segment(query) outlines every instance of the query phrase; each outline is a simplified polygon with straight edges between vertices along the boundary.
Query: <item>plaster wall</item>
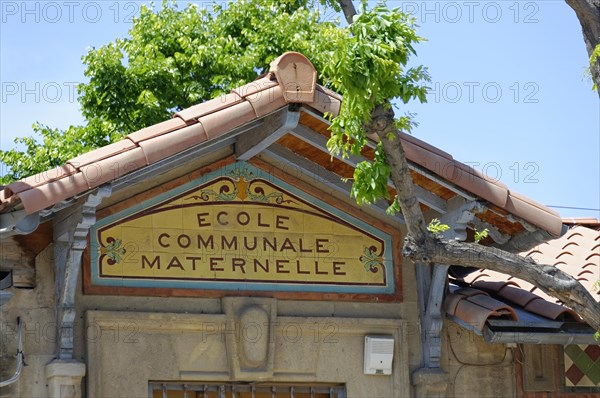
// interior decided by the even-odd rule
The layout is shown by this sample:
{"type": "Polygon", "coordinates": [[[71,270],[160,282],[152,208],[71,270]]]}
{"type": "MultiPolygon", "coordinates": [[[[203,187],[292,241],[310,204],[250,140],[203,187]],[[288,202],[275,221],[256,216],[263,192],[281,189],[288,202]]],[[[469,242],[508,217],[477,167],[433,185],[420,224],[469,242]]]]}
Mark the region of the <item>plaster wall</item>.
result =
{"type": "Polygon", "coordinates": [[[515,385],[513,349],[503,344],[490,344],[485,342],[482,337],[464,329],[450,321],[445,321],[442,331],[442,351],[441,366],[448,374],[449,383],[446,392],[446,397],[451,398],[471,397],[475,398],[498,397],[516,397],[516,389],[515,385]]]}
{"type": "MultiPolygon", "coordinates": [[[[244,356],[242,346],[254,344],[255,334],[248,335],[231,325],[226,314],[192,314],[123,312],[113,311],[88,311],[86,323],[95,325],[99,337],[87,340],[88,364],[88,396],[117,397],[147,397],[148,381],[187,381],[202,382],[253,381],[312,383],[346,383],[349,397],[404,397],[410,395],[407,361],[408,347],[404,336],[403,322],[399,320],[320,317],[279,317],[261,332],[270,334],[269,341],[273,342],[268,355],[273,355],[272,363],[258,369],[235,370],[233,363],[244,356]],[[394,336],[395,342],[394,372],[392,376],[364,376],[363,371],[363,340],[365,334],[381,334],[394,336]],[[114,328],[121,324],[135,324],[136,333],[115,338],[114,328]],[[334,329],[322,328],[326,325],[334,329]]],[[[244,307],[243,299],[238,302],[244,307]]]]}
{"type": "Polygon", "coordinates": [[[5,380],[9,378],[14,374],[17,364],[16,358],[17,342],[17,317],[21,318],[22,324],[23,348],[26,363],[17,382],[0,389],[0,396],[8,398],[17,397],[47,397],[48,393],[45,366],[54,359],[58,332],[58,326],[56,322],[53,248],[51,244],[38,255],[35,261],[36,273],[36,287],[32,289],[24,289],[10,288],[14,295],[9,302],[2,306],[0,314],[0,379],[5,380]]]}

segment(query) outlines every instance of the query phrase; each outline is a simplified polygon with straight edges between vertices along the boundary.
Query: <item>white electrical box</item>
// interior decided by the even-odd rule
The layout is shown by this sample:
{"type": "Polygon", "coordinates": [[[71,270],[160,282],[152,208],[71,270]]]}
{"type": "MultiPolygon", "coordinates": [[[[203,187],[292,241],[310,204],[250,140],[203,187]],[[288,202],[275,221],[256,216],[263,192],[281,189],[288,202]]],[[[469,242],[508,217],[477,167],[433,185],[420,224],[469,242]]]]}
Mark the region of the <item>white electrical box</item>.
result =
{"type": "Polygon", "coordinates": [[[381,336],[365,336],[364,353],[364,374],[381,375],[390,375],[392,372],[392,365],[394,349],[394,341],[393,337],[381,336]]]}

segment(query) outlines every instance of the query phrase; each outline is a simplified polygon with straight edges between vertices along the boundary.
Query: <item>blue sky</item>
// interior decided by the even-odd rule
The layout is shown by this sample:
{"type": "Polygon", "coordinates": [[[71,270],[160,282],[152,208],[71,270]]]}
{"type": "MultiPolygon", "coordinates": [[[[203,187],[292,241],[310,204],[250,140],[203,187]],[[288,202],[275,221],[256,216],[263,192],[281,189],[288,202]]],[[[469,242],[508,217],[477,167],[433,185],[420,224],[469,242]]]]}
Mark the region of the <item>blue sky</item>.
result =
{"type": "MultiPolygon", "coordinates": [[[[428,66],[433,79],[428,103],[403,105],[398,112],[416,112],[420,126],[413,131],[414,135],[448,152],[458,159],[505,183],[511,189],[547,205],[599,209],[600,205],[600,114],[598,95],[591,91],[591,83],[584,75],[587,56],[579,24],[572,10],[562,1],[410,1],[389,3],[415,15],[420,26],[419,33],[429,40],[418,46],[418,63],[428,66]]],[[[36,121],[59,128],[82,122],[74,88],[76,83],[85,81],[81,57],[89,47],[98,47],[126,34],[131,25],[130,18],[138,12],[142,3],[130,1],[13,1],[1,0],[0,5],[0,80],[2,84],[0,110],[0,148],[13,148],[13,137],[31,134],[31,124],[36,121]]],[[[588,216],[600,218],[600,211],[557,209],[564,217],[588,216]]]]}

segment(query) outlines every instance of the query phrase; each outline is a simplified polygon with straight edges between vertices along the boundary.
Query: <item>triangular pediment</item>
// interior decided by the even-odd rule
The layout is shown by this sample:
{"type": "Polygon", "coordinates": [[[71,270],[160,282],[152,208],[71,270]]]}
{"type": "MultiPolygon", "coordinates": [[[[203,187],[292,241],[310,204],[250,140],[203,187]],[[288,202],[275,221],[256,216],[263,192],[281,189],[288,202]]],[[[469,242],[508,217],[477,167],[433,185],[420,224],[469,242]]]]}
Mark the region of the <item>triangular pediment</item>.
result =
{"type": "Polygon", "coordinates": [[[247,162],[235,162],[193,181],[104,218],[95,224],[91,231],[91,284],[98,286],[137,287],[229,291],[258,291],[387,294],[395,294],[394,260],[390,233],[346,212],[247,162]]]}

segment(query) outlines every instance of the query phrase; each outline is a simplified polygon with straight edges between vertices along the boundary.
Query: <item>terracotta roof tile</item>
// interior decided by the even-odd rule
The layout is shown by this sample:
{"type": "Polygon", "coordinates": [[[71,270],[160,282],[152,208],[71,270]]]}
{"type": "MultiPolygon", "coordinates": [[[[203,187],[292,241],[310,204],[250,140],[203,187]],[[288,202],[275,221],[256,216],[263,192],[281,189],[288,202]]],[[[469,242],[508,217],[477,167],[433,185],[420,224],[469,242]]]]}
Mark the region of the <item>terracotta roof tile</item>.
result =
{"type": "Polygon", "coordinates": [[[82,167],[80,169],[85,178],[88,183],[88,188],[90,189],[127,174],[132,171],[147,165],[146,157],[142,148],[137,146],[126,152],[120,153],[111,157],[102,159],[82,167]]]}
{"type": "Polygon", "coordinates": [[[123,153],[136,147],[135,143],[129,139],[124,139],[97,149],[97,150],[80,155],[68,161],[67,164],[72,166],[75,169],[80,169],[83,167],[98,161],[123,153]]]}
{"type": "Polygon", "coordinates": [[[540,298],[533,300],[523,308],[528,311],[545,317],[554,320],[566,320],[581,321],[581,318],[577,314],[577,313],[570,309],[547,301],[540,298]]]}
{"type": "Polygon", "coordinates": [[[465,296],[458,294],[447,294],[445,298],[444,299],[444,307],[447,314],[453,315],[456,313],[456,309],[460,301],[464,299],[466,297],[465,296]]]}
{"type": "Polygon", "coordinates": [[[497,293],[502,289],[507,286],[518,286],[514,282],[510,281],[509,282],[499,281],[495,282],[487,281],[479,281],[479,280],[472,283],[471,284],[472,287],[483,290],[487,292],[497,293]]]}
{"type": "Polygon", "coordinates": [[[265,77],[256,80],[238,88],[233,89],[233,92],[245,99],[251,101],[255,100],[263,94],[259,93],[274,87],[279,87],[278,81],[265,77]]]}
{"type": "MultiPolygon", "coordinates": [[[[578,279],[586,288],[600,299],[600,292],[595,285],[596,281],[600,279],[600,231],[580,225],[574,225],[560,238],[549,241],[521,254],[532,258],[540,263],[554,265],[578,279]]],[[[464,278],[464,282],[470,283],[472,290],[489,292],[505,302],[522,308],[527,311],[552,320],[575,321],[582,322],[581,318],[572,310],[555,303],[555,299],[529,283],[509,275],[483,269],[471,274],[464,278]]],[[[468,314],[463,311],[458,313],[451,308],[448,303],[456,304],[457,298],[447,297],[446,310],[448,314],[457,316],[464,321],[483,316],[480,314],[468,314]]],[[[481,312],[484,310],[473,307],[467,307],[470,311],[481,312]]],[[[450,297],[459,294],[465,288],[456,290],[450,297]]]]}
{"type": "MultiPolygon", "coordinates": [[[[453,156],[450,154],[438,148],[407,133],[402,133],[400,134],[402,140],[410,143],[422,148],[428,152],[431,152],[443,158],[453,160],[453,156]]],[[[450,175],[446,176],[450,178],[450,175]]]]}
{"type": "Polygon", "coordinates": [[[147,164],[151,164],[198,144],[209,139],[201,123],[197,123],[172,132],[167,135],[160,135],[150,139],[140,142],[139,145],[145,155],[145,160],[147,164]]]}
{"type": "Polygon", "coordinates": [[[208,115],[237,104],[241,103],[243,100],[239,95],[234,92],[213,99],[177,112],[174,116],[181,118],[184,122],[189,122],[194,119],[198,119],[203,116],[208,115]]]}
{"type": "Polygon", "coordinates": [[[560,236],[562,229],[562,220],[557,212],[523,196],[509,190],[505,184],[489,177],[479,171],[456,160],[449,154],[408,134],[401,134],[403,147],[409,160],[433,172],[451,183],[504,209],[534,225],[543,229],[555,236],[560,236]]]}
{"type": "MultiPolygon", "coordinates": [[[[32,176],[4,187],[0,201],[0,212],[20,201],[28,214],[51,206],[61,201],[147,165],[156,162],[190,147],[219,136],[235,128],[274,111],[291,102],[298,103],[315,102],[314,94],[316,90],[316,72],[310,62],[303,55],[296,53],[286,53],[272,63],[272,74],[280,77],[279,81],[273,81],[269,78],[263,78],[236,89],[231,93],[180,111],[171,119],[130,134],[123,140],[89,152],[68,161],[64,166],[32,176]]],[[[340,99],[334,95],[329,101],[323,98],[323,102],[335,103],[340,99]]],[[[326,93],[326,88],[319,91],[326,93]]]]}
{"type": "Polygon", "coordinates": [[[255,95],[246,97],[246,99],[253,109],[257,117],[262,117],[280,108],[286,104],[286,102],[283,96],[283,92],[281,87],[277,85],[257,93],[255,95]]]}
{"type": "Polygon", "coordinates": [[[249,102],[245,101],[231,106],[218,113],[211,113],[204,116],[200,117],[199,121],[203,126],[207,136],[211,139],[219,136],[256,118],[256,115],[252,107],[249,102]]]}
{"type": "Polygon", "coordinates": [[[176,116],[174,118],[151,126],[145,128],[131,134],[127,135],[127,138],[136,143],[156,137],[165,134],[169,133],[178,129],[186,127],[188,125],[180,118],[176,116]]]}
{"type": "Polygon", "coordinates": [[[540,297],[526,290],[520,289],[516,287],[507,285],[496,293],[498,296],[511,302],[519,305],[522,307],[524,307],[532,301],[540,298],[540,297]]]}
{"type": "MultiPolygon", "coordinates": [[[[521,254],[532,258],[542,264],[554,265],[571,275],[581,282],[583,286],[600,300],[600,291],[595,284],[600,278],[600,231],[580,225],[574,225],[560,238],[549,241],[521,254]]],[[[484,269],[468,275],[464,280],[474,288],[496,294],[504,300],[523,307],[528,311],[550,319],[580,320],[579,316],[573,311],[556,303],[556,300],[531,284],[515,277],[484,269]]]]}
{"type": "Polygon", "coordinates": [[[455,175],[455,168],[454,170],[455,162],[451,157],[447,157],[441,154],[437,151],[431,151],[426,147],[422,145],[417,145],[414,140],[403,140],[402,145],[408,159],[417,164],[429,170],[430,170],[446,179],[455,175]]]}
{"type": "Polygon", "coordinates": [[[89,189],[88,182],[83,173],[79,172],[70,176],[41,185],[33,189],[29,189],[19,193],[18,196],[28,214],[41,210],[47,207],[74,196],[89,189]]]}
{"type": "Polygon", "coordinates": [[[23,179],[9,184],[4,190],[7,198],[13,195],[48,183],[52,181],[64,178],[77,172],[78,169],[69,164],[65,164],[23,179]]]}
{"type": "Polygon", "coordinates": [[[509,191],[505,185],[497,181],[490,179],[478,171],[459,162],[455,162],[455,166],[458,170],[454,178],[450,180],[460,187],[473,193],[502,208],[506,206],[509,191]]]}
{"type": "Polygon", "coordinates": [[[458,318],[480,330],[482,330],[486,322],[490,318],[494,318],[518,320],[518,316],[512,307],[502,302],[491,297],[487,293],[475,289],[465,288],[460,288],[447,295],[444,302],[445,311],[450,315],[458,318]]]}
{"type": "Polygon", "coordinates": [[[562,228],[562,221],[558,213],[548,208],[543,206],[536,202],[511,191],[506,204],[505,209],[514,214],[521,215],[526,215],[525,219],[531,223],[548,231],[556,236],[560,236],[562,228]],[[548,217],[550,215],[553,217],[548,217]]]}
{"type": "Polygon", "coordinates": [[[483,295],[488,296],[488,294],[480,290],[467,287],[463,287],[456,291],[455,293],[463,296],[468,297],[479,295],[483,295]]]}

